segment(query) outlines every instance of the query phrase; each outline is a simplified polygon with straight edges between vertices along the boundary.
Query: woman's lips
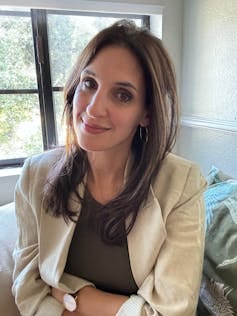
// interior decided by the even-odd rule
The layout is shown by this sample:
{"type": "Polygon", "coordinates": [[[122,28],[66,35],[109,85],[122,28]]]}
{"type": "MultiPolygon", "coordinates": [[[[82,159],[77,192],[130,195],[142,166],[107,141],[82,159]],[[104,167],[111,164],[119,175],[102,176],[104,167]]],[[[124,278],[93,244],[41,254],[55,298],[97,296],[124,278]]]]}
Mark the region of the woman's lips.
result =
{"type": "Polygon", "coordinates": [[[87,122],[86,122],[82,120],[82,125],[84,129],[87,133],[94,134],[99,134],[105,132],[109,130],[110,129],[102,126],[97,125],[87,122]]]}

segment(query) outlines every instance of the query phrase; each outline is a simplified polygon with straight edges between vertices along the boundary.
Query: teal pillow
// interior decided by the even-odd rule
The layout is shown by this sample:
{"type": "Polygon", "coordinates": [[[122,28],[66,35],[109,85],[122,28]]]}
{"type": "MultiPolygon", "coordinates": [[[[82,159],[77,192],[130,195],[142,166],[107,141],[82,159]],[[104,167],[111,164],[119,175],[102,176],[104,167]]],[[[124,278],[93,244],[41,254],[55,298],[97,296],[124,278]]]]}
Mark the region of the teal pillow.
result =
{"type": "Polygon", "coordinates": [[[204,197],[206,209],[206,227],[205,248],[203,272],[203,276],[200,294],[200,300],[208,312],[204,315],[237,315],[237,180],[225,174],[220,170],[213,166],[210,171],[207,177],[208,187],[204,193],[204,197]]]}

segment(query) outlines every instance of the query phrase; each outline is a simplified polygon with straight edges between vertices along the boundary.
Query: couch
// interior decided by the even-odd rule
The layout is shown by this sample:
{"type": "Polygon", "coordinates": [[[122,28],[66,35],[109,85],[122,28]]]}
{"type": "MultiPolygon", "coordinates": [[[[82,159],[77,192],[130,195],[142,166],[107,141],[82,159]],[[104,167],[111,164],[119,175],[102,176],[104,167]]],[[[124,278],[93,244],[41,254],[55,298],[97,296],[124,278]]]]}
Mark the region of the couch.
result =
{"type": "Polygon", "coordinates": [[[0,315],[3,316],[20,316],[20,315],[14,301],[14,298],[11,291],[12,278],[13,264],[12,251],[15,244],[17,233],[17,228],[14,208],[14,204],[13,202],[0,207],[0,286],[1,290],[0,301],[0,315]]]}

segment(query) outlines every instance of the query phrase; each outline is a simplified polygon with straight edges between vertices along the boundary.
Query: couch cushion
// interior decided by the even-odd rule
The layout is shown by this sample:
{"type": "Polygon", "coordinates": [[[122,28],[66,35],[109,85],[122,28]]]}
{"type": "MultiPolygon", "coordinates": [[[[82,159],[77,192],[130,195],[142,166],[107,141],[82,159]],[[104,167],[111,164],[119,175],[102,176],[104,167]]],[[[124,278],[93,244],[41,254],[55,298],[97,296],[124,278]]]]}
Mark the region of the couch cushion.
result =
{"type": "Polygon", "coordinates": [[[14,249],[17,233],[16,221],[15,214],[14,203],[10,203],[0,207],[0,284],[2,289],[0,297],[0,315],[13,316],[20,316],[14,301],[14,298],[11,291],[12,283],[13,260],[12,255],[13,247],[14,249]]]}
{"type": "Polygon", "coordinates": [[[237,228],[237,180],[225,174],[216,167],[212,167],[207,178],[209,185],[204,195],[206,208],[206,230],[205,251],[202,284],[200,294],[200,300],[208,312],[206,313],[202,312],[200,315],[204,316],[207,315],[237,315],[237,228]]]}

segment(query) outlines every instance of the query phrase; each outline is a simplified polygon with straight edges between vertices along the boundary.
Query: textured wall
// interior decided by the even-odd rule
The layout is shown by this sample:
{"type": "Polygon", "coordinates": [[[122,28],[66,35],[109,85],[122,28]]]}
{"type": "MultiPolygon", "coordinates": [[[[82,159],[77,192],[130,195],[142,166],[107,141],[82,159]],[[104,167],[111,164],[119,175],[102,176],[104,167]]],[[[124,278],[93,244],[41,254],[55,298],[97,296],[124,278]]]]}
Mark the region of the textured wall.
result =
{"type": "Polygon", "coordinates": [[[165,45],[168,50],[173,62],[174,62],[179,90],[181,87],[181,82],[182,56],[183,34],[183,11],[184,9],[183,4],[183,0],[167,0],[163,2],[165,3],[163,13],[163,29],[162,38],[165,45]]]}
{"type": "Polygon", "coordinates": [[[181,104],[182,102],[182,115],[185,116],[185,123],[182,129],[177,149],[180,154],[197,161],[203,168],[206,172],[212,162],[229,171],[237,176],[237,57],[237,0],[184,0],[184,31],[183,54],[182,83],[181,104]],[[195,127],[192,131],[192,124],[195,120],[195,127]],[[188,121],[188,126],[184,127],[188,121]]]}
{"type": "Polygon", "coordinates": [[[237,121],[237,20],[237,0],[185,0],[184,25],[183,67],[183,82],[182,97],[183,111],[184,115],[196,115],[211,118],[231,120],[237,121]]]}
{"type": "Polygon", "coordinates": [[[179,142],[178,149],[179,154],[184,157],[197,162],[201,167],[203,174],[207,175],[212,165],[216,166],[227,174],[237,178],[237,134],[233,133],[225,132],[213,129],[198,128],[182,127],[180,133],[180,139],[183,140],[179,142]]]}

